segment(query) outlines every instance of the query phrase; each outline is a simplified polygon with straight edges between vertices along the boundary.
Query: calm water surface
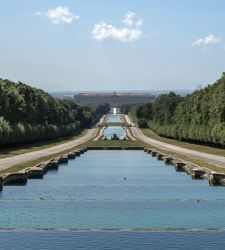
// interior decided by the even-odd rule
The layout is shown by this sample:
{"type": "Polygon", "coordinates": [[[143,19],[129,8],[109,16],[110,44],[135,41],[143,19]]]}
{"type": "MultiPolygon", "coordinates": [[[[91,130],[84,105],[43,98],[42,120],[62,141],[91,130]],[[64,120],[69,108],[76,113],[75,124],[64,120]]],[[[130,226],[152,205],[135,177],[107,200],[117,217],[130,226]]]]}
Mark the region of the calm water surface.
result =
{"type": "Polygon", "coordinates": [[[122,123],[123,121],[122,115],[107,115],[107,122],[110,123],[122,123]]]}
{"type": "Polygon", "coordinates": [[[126,132],[124,128],[119,126],[111,126],[107,127],[105,130],[104,128],[103,138],[108,138],[106,139],[110,140],[114,134],[116,134],[121,140],[125,138],[126,136],[126,132]]]}
{"type": "Polygon", "coordinates": [[[204,232],[188,233],[170,233],[166,232],[156,233],[121,232],[91,232],[87,233],[83,232],[79,232],[75,233],[71,232],[45,232],[35,233],[31,232],[19,233],[11,232],[9,233],[1,233],[0,248],[2,250],[41,250],[104,250],[112,249],[117,250],[173,250],[224,250],[225,246],[225,234],[223,233],[204,232]]]}
{"type": "MultiPolygon", "coordinates": [[[[49,247],[50,242],[59,242],[59,245],[68,239],[67,246],[77,245],[77,249],[86,249],[84,245],[89,243],[89,249],[93,249],[96,244],[106,244],[104,249],[120,249],[125,247],[129,249],[150,249],[146,247],[153,246],[155,250],[160,243],[167,242],[166,248],[175,243],[183,245],[179,249],[183,249],[198,242],[200,247],[190,249],[200,249],[201,245],[207,250],[206,241],[210,239],[211,248],[217,239],[224,247],[225,211],[225,187],[210,187],[206,181],[194,181],[184,173],[177,173],[172,166],[165,165],[163,161],[158,161],[142,151],[108,151],[90,151],[81,157],[77,158],[66,165],[61,165],[58,171],[51,171],[41,180],[29,180],[27,186],[17,187],[4,186],[4,191],[0,195],[0,229],[14,231],[9,233],[1,233],[0,246],[4,245],[4,249],[10,249],[11,244],[18,238],[29,237],[27,244],[35,241],[40,237],[46,245],[42,249],[58,249],[49,247]],[[120,245],[122,248],[110,248],[106,245],[113,241],[118,241],[115,247],[120,245]],[[46,230],[59,231],[52,233],[46,232],[46,230]],[[24,229],[26,233],[16,232],[24,229]],[[187,240],[193,238],[193,243],[187,240]],[[81,230],[86,231],[81,234],[81,230]],[[141,241],[141,246],[137,247],[141,241]]],[[[20,248],[18,244],[16,249],[29,249],[28,245],[20,248]]]]}

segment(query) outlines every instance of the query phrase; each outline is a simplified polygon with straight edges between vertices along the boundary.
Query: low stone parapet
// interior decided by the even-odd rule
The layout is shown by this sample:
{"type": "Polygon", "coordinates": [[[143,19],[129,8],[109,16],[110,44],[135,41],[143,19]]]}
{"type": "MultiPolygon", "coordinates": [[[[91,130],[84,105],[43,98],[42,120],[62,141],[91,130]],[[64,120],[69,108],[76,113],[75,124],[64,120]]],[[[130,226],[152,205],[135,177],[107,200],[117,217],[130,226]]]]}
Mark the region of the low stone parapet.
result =
{"type": "Polygon", "coordinates": [[[4,183],[3,180],[4,180],[2,175],[0,175],[0,191],[2,191],[4,183]]]}
{"type": "Polygon", "coordinates": [[[26,185],[28,177],[28,173],[26,172],[16,172],[18,173],[14,173],[4,174],[3,177],[3,185],[9,186],[10,185],[26,185]]]}
{"type": "Polygon", "coordinates": [[[81,148],[83,149],[78,149],[74,151],[70,152],[66,155],[62,155],[56,158],[50,160],[46,162],[43,162],[32,167],[30,167],[22,171],[14,173],[8,173],[0,175],[0,191],[2,191],[4,185],[24,185],[27,183],[27,179],[42,179],[44,175],[48,172],[48,170],[54,169],[58,169],[59,165],[64,163],[68,163],[68,159],[73,159],[77,156],[79,156],[88,150],[87,148],[81,148]]]}
{"type": "Polygon", "coordinates": [[[172,165],[173,164],[173,160],[175,160],[171,157],[169,156],[165,156],[163,157],[165,164],[170,165],[168,164],[172,165]]]}
{"type": "Polygon", "coordinates": [[[60,163],[60,159],[59,161],[60,157],[59,159],[57,158],[55,159],[53,159],[47,162],[46,161],[47,167],[48,170],[53,169],[58,169],[60,163]]]}
{"type": "Polygon", "coordinates": [[[212,171],[209,170],[205,168],[203,168],[199,166],[192,163],[188,163],[185,167],[185,172],[193,178],[191,179],[209,179],[209,176],[212,171]]]}
{"type": "Polygon", "coordinates": [[[209,176],[209,184],[212,185],[223,185],[224,187],[225,183],[225,174],[213,172],[211,172],[209,176]]]}
{"type": "Polygon", "coordinates": [[[67,154],[68,159],[75,159],[76,156],[74,152],[71,152],[67,154]]]}
{"type": "Polygon", "coordinates": [[[155,157],[157,156],[158,152],[156,151],[151,151],[152,156],[155,157]]]}
{"type": "Polygon", "coordinates": [[[160,153],[157,154],[157,159],[160,160],[165,160],[163,159],[164,155],[160,153]]]}
{"type": "Polygon", "coordinates": [[[176,171],[179,172],[185,172],[185,168],[184,168],[187,164],[188,163],[178,160],[174,160],[174,166],[176,171]]]}
{"type": "Polygon", "coordinates": [[[68,159],[69,160],[67,155],[63,155],[58,158],[58,162],[59,164],[63,164],[68,163],[68,159]]]}
{"type": "Polygon", "coordinates": [[[81,153],[80,152],[79,150],[76,150],[74,151],[75,157],[79,157],[81,153]]]}
{"type": "Polygon", "coordinates": [[[39,165],[37,166],[31,167],[27,169],[26,170],[27,174],[28,172],[28,179],[42,179],[44,175],[44,172],[42,168],[38,166],[41,166],[39,165]]]}

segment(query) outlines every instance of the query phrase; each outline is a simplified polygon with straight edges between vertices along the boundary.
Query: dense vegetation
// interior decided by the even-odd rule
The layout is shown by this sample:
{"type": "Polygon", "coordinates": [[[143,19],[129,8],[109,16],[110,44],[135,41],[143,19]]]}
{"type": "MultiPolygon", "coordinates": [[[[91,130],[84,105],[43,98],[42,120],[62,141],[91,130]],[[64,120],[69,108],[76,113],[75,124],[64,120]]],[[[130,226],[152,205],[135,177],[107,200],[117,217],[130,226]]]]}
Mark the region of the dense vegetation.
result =
{"type": "Polygon", "coordinates": [[[129,112],[131,112],[133,107],[135,104],[132,105],[128,104],[123,104],[119,106],[119,107],[121,111],[121,113],[125,114],[129,114],[129,112]]]}
{"type": "Polygon", "coordinates": [[[0,79],[0,146],[38,141],[56,138],[63,136],[71,135],[78,131],[81,127],[89,127],[104,113],[108,112],[109,108],[109,104],[96,105],[89,107],[82,107],[76,104],[74,100],[66,100],[56,99],[43,91],[29,86],[20,82],[18,83],[14,83],[8,80],[0,79]]]}
{"type": "Polygon", "coordinates": [[[225,73],[223,73],[222,77],[215,83],[184,97],[171,93],[158,96],[154,103],[135,106],[133,107],[132,111],[138,119],[139,126],[144,127],[150,127],[155,132],[160,135],[171,138],[188,141],[225,147],[225,73]]]}

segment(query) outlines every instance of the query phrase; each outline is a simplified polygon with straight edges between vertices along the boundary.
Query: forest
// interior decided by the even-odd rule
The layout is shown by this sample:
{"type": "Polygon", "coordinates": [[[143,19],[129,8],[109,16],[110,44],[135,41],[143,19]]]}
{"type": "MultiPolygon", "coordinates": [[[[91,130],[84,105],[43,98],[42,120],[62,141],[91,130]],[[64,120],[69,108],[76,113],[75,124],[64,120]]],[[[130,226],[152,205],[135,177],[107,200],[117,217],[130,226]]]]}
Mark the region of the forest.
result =
{"type": "Polygon", "coordinates": [[[165,137],[180,140],[221,147],[225,148],[225,73],[223,73],[222,77],[215,83],[204,88],[198,90],[184,97],[179,96],[172,92],[158,96],[154,102],[141,105],[137,105],[133,106],[131,112],[137,119],[140,127],[148,127],[158,134],[165,137]]]}
{"type": "Polygon", "coordinates": [[[103,104],[88,106],[80,106],[73,100],[65,100],[53,98],[52,96],[42,90],[30,86],[20,82],[15,83],[8,80],[0,79],[0,146],[5,146],[47,140],[75,134],[77,132],[82,128],[90,128],[101,116],[109,111],[109,104],[103,104]]]}

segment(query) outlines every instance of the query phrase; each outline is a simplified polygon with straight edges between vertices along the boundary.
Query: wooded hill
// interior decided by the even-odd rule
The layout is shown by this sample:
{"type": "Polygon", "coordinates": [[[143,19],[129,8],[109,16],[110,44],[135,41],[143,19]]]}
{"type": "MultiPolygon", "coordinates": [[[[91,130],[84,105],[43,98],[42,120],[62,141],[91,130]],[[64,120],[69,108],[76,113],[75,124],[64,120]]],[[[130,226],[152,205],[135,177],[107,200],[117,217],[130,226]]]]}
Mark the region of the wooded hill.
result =
{"type": "Polygon", "coordinates": [[[32,142],[56,138],[73,134],[78,131],[81,127],[90,127],[103,114],[107,113],[109,109],[109,105],[105,104],[92,106],[92,107],[87,106],[83,107],[78,105],[72,100],[65,100],[55,99],[47,93],[39,89],[27,85],[20,82],[18,83],[14,83],[8,80],[0,79],[0,145],[7,145],[32,142]]]}
{"type": "Polygon", "coordinates": [[[137,117],[139,126],[144,127],[148,127],[158,134],[163,136],[180,140],[191,141],[193,142],[225,147],[225,73],[223,73],[222,77],[215,83],[186,96],[187,97],[182,97],[172,92],[168,94],[160,95],[154,102],[143,105],[134,106],[132,110],[133,114],[137,117]]]}

